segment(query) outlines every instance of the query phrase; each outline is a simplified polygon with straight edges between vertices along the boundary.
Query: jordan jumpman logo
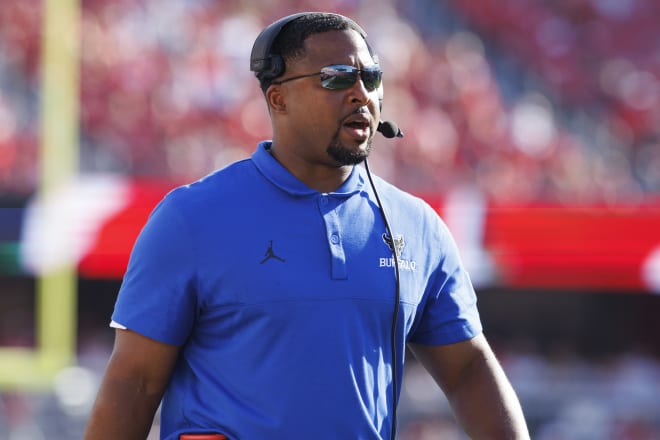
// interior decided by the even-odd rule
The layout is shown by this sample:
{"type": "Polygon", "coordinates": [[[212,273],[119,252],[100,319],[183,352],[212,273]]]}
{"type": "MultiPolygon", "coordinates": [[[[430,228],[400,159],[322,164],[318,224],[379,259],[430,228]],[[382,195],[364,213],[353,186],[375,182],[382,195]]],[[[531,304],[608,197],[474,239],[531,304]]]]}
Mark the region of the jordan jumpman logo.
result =
{"type": "Polygon", "coordinates": [[[268,248],[265,254],[265,258],[259,264],[263,264],[270,259],[274,259],[278,260],[282,262],[286,262],[284,261],[286,260],[276,255],[273,250],[273,241],[271,240],[268,248]]]}

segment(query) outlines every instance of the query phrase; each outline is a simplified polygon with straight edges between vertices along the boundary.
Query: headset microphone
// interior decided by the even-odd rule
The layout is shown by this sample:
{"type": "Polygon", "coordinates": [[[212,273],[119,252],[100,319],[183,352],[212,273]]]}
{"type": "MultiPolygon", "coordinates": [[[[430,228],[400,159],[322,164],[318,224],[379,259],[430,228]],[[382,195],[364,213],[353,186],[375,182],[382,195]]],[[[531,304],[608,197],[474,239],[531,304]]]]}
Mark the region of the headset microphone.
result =
{"type": "Polygon", "coordinates": [[[401,138],[404,136],[403,133],[395,123],[388,121],[380,121],[378,125],[377,131],[379,131],[384,137],[388,138],[392,138],[396,137],[401,138]]]}

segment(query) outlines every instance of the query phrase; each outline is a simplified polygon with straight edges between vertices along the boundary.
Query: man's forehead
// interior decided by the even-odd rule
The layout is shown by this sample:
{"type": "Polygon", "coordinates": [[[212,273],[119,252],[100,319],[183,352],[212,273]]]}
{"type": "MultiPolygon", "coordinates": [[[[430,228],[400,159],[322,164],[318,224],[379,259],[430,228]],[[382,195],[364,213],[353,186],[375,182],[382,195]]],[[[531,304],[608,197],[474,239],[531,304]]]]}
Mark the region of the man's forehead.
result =
{"type": "Polygon", "coordinates": [[[344,30],[336,31],[335,30],[311,35],[304,41],[305,53],[304,58],[311,60],[320,60],[327,59],[332,62],[346,61],[344,60],[330,60],[331,58],[336,57],[354,58],[364,63],[371,62],[371,55],[367,44],[363,37],[357,32],[353,30],[344,30]]]}

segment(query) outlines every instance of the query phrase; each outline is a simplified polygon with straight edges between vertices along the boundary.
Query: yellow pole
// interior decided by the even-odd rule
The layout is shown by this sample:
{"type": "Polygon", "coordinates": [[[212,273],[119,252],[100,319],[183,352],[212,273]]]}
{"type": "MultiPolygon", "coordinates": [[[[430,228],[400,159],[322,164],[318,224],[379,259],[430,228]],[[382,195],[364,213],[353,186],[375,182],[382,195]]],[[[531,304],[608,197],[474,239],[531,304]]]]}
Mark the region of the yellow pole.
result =
{"type": "MultiPolygon", "coordinates": [[[[44,0],[42,54],[41,148],[40,191],[43,201],[56,188],[73,180],[78,172],[79,144],[78,140],[79,120],[79,36],[80,7],[79,0],[44,0]]],[[[48,376],[75,362],[77,310],[77,274],[74,262],[51,272],[41,275],[37,281],[37,342],[39,353],[39,368],[48,376]]]]}
{"type": "MultiPolygon", "coordinates": [[[[48,199],[50,193],[76,176],[78,172],[78,121],[79,103],[78,93],[79,23],[80,9],[79,0],[44,0],[41,72],[41,112],[40,185],[38,189],[42,200],[48,199]]],[[[37,341],[36,349],[0,347],[0,389],[37,389],[51,386],[54,375],[63,368],[75,362],[77,307],[77,273],[72,262],[62,268],[37,276],[36,308],[35,313],[37,341]]]]}

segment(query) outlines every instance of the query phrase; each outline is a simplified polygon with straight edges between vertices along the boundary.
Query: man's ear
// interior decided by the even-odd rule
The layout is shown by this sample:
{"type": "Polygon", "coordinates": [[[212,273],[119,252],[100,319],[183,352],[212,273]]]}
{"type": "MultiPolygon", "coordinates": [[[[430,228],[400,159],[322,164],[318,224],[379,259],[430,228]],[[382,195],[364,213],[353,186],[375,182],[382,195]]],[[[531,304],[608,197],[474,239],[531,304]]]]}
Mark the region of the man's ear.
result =
{"type": "Polygon", "coordinates": [[[286,112],[286,87],[281,87],[278,83],[277,85],[272,85],[267,89],[266,93],[266,97],[269,108],[271,112],[282,113],[286,112]]]}

